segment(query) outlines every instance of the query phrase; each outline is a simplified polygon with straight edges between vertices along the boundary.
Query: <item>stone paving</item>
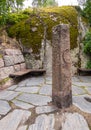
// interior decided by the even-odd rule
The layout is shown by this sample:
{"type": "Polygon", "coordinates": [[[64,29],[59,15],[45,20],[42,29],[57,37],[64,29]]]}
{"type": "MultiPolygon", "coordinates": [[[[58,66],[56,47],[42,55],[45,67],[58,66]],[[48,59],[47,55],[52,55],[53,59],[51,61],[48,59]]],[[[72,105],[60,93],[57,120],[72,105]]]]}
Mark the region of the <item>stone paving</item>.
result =
{"type": "MultiPolygon", "coordinates": [[[[14,85],[0,92],[0,130],[56,130],[55,125],[55,120],[53,111],[54,112],[58,110],[56,109],[59,109],[52,105],[50,105],[50,103],[52,100],[51,96],[52,94],[52,79],[51,77],[47,77],[44,76],[40,77],[31,77],[24,80],[20,82],[16,85],[14,85]],[[33,119],[33,117],[34,115],[35,119],[33,119]]],[[[81,111],[88,113],[91,113],[91,76],[79,76],[75,77],[72,77],[72,88],[73,100],[73,104],[78,107],[81,111]]],[[[86,126],[83,125],[82,126],[84,129],[80,129],[81,127],[79,123],[77,130],[90,130],[89,129],[85,121],[86,126]]],[[[65,126],[63,126],[63,130],[66,130],[65,126]]],[[[68,120],[69,119],[70,115],[68,115],[68,120]]],[[[77,121],[77,117],[76,118],[74,121],[74,123],[76,119],[77,121]]],[[[74,115],[78,116],[76,115],[78,114],[74,114],[74,115]]],[[[65,123],[66,125],[69,123],[65,123]]],[[[73,130],[71,129],[70,129],[68,130],[73,130]]]]}

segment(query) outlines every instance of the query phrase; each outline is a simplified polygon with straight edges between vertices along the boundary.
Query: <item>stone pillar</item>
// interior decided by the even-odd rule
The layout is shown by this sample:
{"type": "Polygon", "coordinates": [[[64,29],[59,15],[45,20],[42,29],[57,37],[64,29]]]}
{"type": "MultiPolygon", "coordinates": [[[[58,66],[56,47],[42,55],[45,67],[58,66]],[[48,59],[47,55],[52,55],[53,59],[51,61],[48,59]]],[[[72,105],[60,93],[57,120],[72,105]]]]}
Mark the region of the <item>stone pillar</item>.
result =
{"type": "Polygon", "coordinates": [[[70,49],[70,37],[69,26],[65,24],[61,24],[63,25],[59,25],[53,28],[53,32],[52,37],[53,35],[52,42],[52,85],[53,83],[52,90],[52,100],[55,105],[56,103],[56,106],[60,108],[64,108],[69,107],[72,103],[72,98],[71,81],[71,66],[70,49]]]}

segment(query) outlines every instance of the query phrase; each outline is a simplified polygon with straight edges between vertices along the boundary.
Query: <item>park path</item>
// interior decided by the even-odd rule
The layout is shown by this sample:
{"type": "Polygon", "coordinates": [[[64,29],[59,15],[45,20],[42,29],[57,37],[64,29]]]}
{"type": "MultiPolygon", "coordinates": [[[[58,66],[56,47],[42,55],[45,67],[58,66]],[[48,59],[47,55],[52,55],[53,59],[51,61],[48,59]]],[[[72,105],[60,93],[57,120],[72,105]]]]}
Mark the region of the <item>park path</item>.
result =
{"type": "MultiPolygon", "coordinates": [[[[52,101],[51,94],[52,96],[52,78],[50,77],[42,76],[40,77],[31,77],[24,80],[20,82],[16,85],[14,85],[0,92],[0,130],[58,130],[54,128],[55,123],[54,112],[57,112],[58,108],[49,103],[52,101]]],[[[91,76],[74,76],[76,77],[72,77],[72,92],[73,104],[81,110],[82,111],[91,114],[91,76]]],[[[89,130],[87,129],[82,129],[85,130],[89,130]]]]}

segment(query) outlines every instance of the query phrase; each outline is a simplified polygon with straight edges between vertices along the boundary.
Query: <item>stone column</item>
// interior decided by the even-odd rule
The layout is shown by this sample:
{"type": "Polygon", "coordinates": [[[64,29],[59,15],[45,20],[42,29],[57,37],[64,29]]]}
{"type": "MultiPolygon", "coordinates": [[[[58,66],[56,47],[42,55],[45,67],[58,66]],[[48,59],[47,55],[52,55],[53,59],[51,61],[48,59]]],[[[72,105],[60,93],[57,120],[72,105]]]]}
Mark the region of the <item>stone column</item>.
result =
{"type": "Polygon", "coordinates": [[[61,24],[63,25],[59,25],[53,28],[52,41],[52,85],[53,83],[52,90],[52,100],[55,105],[56,103],[56,106],[60,108],[64,108],[69,107],[72,103],[72,98],[71,81],[71,66],[70,49],[70,37],[69,26],[65,24],[61,24]]]}

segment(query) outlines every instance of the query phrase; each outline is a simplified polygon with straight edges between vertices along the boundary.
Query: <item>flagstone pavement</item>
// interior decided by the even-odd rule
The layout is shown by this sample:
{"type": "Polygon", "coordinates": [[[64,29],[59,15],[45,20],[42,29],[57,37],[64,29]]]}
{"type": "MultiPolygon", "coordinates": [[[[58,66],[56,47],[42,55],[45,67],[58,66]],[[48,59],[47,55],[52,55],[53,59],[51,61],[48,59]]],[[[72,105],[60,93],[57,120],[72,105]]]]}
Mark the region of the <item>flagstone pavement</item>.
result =
{"type": "MultiPolygon", "coordinates": [[[[15,85],[12,86],[4,90],[0,91],[0,130],[57,130],[54,128],[55,120],[53,112],[57,111],[58,107],[57,109],[56,106],[50,105],[49,104],[52,100],[51,96],[52,94],[52,78],[50,77],[43,76],[39,77],[31,77],[24,80],[15,85]]],[[[82,111],[91,114],[91,76],[74,76],[76,77],[72,77],[72,92],[73,104],[77,107],[82,111]]],[[[87,129],[82,129],[85,130],[89,130],[87,129]]]]}

